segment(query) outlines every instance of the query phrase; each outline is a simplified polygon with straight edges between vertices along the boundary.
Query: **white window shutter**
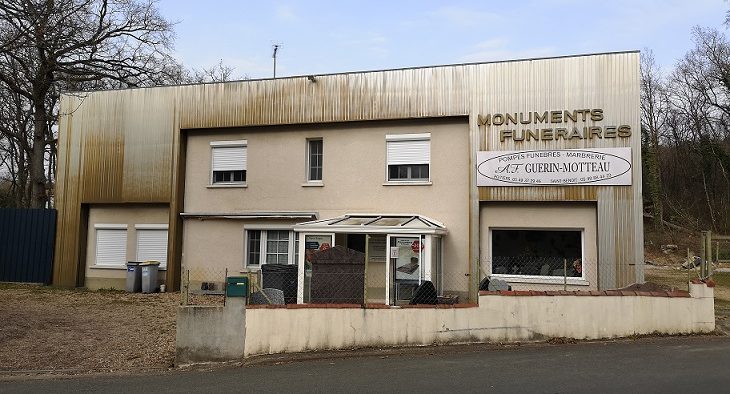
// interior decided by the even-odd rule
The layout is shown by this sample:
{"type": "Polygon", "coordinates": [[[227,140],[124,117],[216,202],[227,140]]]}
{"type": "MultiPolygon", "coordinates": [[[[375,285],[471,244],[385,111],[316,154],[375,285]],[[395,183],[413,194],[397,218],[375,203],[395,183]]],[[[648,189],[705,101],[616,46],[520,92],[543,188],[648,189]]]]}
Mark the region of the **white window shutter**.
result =
{"type": "Polygon", "coordinates": [[[96,229],[96,265],[117,265],[124,266],[127,261],[126,255],[127,247],[127,229],[96,229]]]}
{"type": "Polygon", "coordinates": [[[167,259],[168,231],[160,229],[136,229],[137,241],[136,247],[137,253],[137,261],[147,261],[152,260],[160,262],[160,267],[165,267],[167,259]]]}
{"type": "Polygon", "coordinates": [[[424,140],[414,140],[392,141],[387,141],[387,157],[388,165],[403,165],[426,164],[430,164],[430,139],[424,140]]]}
{"type": "Polygon", "coordinates": [[[220,147],[213,147],[213,155],[212,157],[213,171],[230,171],[247,170],[247,146],[222,146],[220,147]]]}

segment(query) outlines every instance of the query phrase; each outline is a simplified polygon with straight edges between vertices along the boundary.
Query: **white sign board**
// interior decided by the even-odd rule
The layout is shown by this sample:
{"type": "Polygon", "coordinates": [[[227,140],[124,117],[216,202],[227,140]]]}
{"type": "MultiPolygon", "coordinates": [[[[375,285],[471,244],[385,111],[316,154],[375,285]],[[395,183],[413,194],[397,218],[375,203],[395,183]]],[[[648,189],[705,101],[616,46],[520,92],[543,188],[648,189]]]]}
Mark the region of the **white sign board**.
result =
{"type": "Polygon", "coordinates": [[[599,185],[630,186],[632,182],[631,148],[596,148],[519,151],[480,151],[477,155],[477,186],[552,186],[575,185],[599,185]]]}

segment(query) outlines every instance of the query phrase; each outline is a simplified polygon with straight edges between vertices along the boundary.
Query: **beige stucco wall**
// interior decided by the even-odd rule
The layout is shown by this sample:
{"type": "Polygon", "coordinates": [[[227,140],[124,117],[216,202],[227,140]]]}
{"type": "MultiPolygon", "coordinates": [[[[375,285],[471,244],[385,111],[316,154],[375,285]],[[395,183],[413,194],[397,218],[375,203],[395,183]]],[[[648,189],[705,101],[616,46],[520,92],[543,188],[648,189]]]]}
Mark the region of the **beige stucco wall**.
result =
{"type": "MultiPolygon", "coordinates": [[[[483,276],[488,276],[492,274],[490,240],[490,228],[551,229],[583,229],[583,269],[585,273],[585,282],[578,283],[569,277],[568,290],[594,290],[598,288],[597,220],[595,203],[577,202],[553,203],[516,202],[514,203],[481,203],[480,208],[480,266],[483,276]]],[[[513,289],[554,290],[563,289],[563,277],[555,277],[548,280],[538,280],[531,283],[517,282],[508,280],[513,289]]]]}
{"type": "Polygon", "coordinates": [[[199,286],[199,282],[212,282],[221,283],[225,281],[226,269],[229,275],[235,275],[242,272],[256,271],[258,267],[246,267],[244,261],[245,239],[244,234],[246,230],[252,228],[259,229],[263,226],[270,229],[289,230],[295,223],[290,220],[272,220],[264,221],[260,220],[192,219],[185,219],[183,233],[183,248],[182,271],[184,276],[188,275],[193,289],[199,286]]]}
{"type": "MultiPolygon", "coordinates": [[[[103,288],[125,289],[126,279],[126,268],[95,267],[96,255],[96,237],[95,224],[127,224],[127,261],[136,261],[136,224],[168,224],[168,206],[157,204],[99,204],[89,206],[89,212],[85,274],[86,276],[85,286],[93,290],[103,288]]],[[[164,274],[159,277],[164,279],[164,274]]]]}
{"type": "Polygon", "coordinates": [[[679,298],[644,296],[510,296],[493,295],[479,296],[479,307],[444,309],[433,308],[403,309],[331,309],[247,309],[246,314],[245,355],[251,355],[331,349],[345,349],[363,347],[398,346],[480,342],[512,342],[542,340],[549,338],[599,339],[658,333],[674,334],[705,333],[713,331],[715,327],[713,290],[701,284],[691,286],[692,298],[679,298]]]}
{"type": "MultiPolygon", "coordinates": [[[[231,213],[258,211],[300,211],[317,212],[320,219],[351,213],[414,213],[424,215],[444,223],[448,230],[443,246],[445,290],[456,289],[466,291],[469,253],[469,205],[470,173],[468,125],[465,118],[445,120],[409,121],[304,126],[188,131],[185,188],[185,212],[192,213],[208,212],[231,213]],[[431,133],[431,185],[386,185],[386,134],[403,134],[408,133],[431,133]],[[210,141],[248,140],[247,186],[234,188],[210,187],[211,155],[210,141]],[[305,187],[306,142],[308,138],[322,138],[324,143],[323,187],[305,187]]],[[[202,268],[242,270],[245,222],[236,220],[210,220],[186,219],[184,224],[183,265],[191,270],[197,266],[202,268]]],[[[275,224],[283,222],[263,220],[257,224],[275,224]]]]}

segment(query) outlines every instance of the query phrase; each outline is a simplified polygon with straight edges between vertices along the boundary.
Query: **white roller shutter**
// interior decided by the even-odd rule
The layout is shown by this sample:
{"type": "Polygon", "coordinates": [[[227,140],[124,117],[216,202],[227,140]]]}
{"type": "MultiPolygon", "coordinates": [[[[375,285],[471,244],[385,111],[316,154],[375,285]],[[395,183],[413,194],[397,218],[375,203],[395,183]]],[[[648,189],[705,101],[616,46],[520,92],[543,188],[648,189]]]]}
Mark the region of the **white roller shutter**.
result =
{"type": "Polygon", "coordinates": [[[137,253],[137,261],[144,261],[153,260],[161,262],[160,267],[166,267],[167,251],[168,231],[163,229],[136,229],[137,241],[136,247],[137,253]]]}
{"type": "Polygon", "coordinates": [[[401,165],[430,164],[430,138],[419,134],[418,137],[409,137],[408,134],[403,136],[388,136],[387,141],[387,165],[401,165]]]}
{"type": "Polygon", "coordinates": [[[247,170],[247,155],[246,146],[236,146],[232,147],[213,147],[213,171],[228,171],[247,170]]]}
{"type": "Polygon", "coordinates": [[[124,266],[127,261],[126,255],[127,247],[127,229],[96,229],[96,265],[115,265],[124,266]]]}

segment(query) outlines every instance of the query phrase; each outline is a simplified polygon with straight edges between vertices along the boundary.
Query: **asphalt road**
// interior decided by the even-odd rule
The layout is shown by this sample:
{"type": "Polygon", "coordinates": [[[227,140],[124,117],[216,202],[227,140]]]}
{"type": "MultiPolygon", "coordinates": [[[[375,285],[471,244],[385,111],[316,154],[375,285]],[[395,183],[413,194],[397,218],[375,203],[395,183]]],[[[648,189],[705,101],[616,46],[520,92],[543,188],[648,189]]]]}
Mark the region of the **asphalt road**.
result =
{"type": "Polygon", "coordinates": [[[0,383],[0,392],[26,393],[45,392],[97,392],[114,393],[147,392],[169,393],[278,392],[527,392],[533,393],[598,392],[647,392],[728,392],[730,385],[730,337],[685,337],[681,338],[660,338],[552,345],[545,344],[499,347],[484,345],[426,348],[416,350],[372,352],[367,356],[357,356],[351,353],[346,357],[301,360],[290,362],[267,362],[232,368],[220,368],[204,371],[171,372],[155,375],[24,380],[0,383]]]}

